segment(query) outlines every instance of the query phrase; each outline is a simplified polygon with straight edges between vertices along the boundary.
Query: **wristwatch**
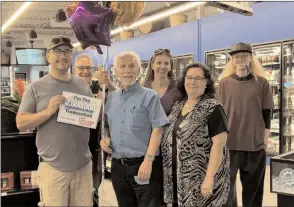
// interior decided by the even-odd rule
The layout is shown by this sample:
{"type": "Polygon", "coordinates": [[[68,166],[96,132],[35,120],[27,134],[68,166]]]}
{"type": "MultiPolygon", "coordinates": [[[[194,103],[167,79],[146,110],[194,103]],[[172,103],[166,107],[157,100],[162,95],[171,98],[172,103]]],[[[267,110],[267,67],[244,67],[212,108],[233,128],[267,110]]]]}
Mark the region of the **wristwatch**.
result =
{"type": "Polygon", "coordinates": [[[146,154],[145,157],[146,159],[152,162],[155,160],[155,156],[148,154],[146,154]]]}

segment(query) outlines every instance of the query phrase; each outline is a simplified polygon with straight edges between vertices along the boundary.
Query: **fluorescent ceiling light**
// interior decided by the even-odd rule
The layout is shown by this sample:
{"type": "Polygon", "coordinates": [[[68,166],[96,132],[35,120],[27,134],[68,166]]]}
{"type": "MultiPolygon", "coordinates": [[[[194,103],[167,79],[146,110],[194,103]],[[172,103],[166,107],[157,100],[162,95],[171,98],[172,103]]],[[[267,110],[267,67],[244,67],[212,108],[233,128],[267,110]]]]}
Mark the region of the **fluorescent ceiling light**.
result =
{"type": "MultiPolygon", "coordinates": [[[[117,29],[111,31],[111,35],[115,35],[118,34],[123,31],[137,28],[138,27],[147,23],[153,22],[170,16],[176,14],[184,12],[192,9],[197,7],[198,6],[207,3],[205,2],[191,2],[174,8],[160,13],[154,15],[149,17],[144,18],[138,21],[127,27],[121,27],[117,29]]],[[[80,46],[80,43],[78,42],[76,43],[74,43],[73,46],[76,47],[80,46]]]]}
{"type": "Polygon", "coordinates": [[[26,10],[33,2],[25,2],[13,15],[2,27],[1,30],[2,34],[8,27],[10,25],[26,10]]]}

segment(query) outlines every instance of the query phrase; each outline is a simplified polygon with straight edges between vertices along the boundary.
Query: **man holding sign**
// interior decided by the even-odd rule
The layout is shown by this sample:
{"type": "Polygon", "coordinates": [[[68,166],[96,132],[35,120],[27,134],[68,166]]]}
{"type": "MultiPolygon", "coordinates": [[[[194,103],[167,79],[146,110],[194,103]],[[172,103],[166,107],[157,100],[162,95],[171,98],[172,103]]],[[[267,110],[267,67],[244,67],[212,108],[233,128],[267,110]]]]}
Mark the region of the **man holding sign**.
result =
{"type": "Polygon", "coordinates": [[[138,55],[132,52],[123,52],[116,56],[114,60],[114,66],[116,74],[120,81],[121,88],[113,92],[108,96],[105,107],[106,124],[104,137],[100,143],[103,150],[112,154],[112,164],[111,168],[112,178],[112,182],[117,199],[119,207],[135,207],[139,206],[150,207],[160,207],[159,192],[160,179],[159,170],[161,163],[158,157],[159,153],[159,148],[163,131],[162,127],[169,123],[168,119],[161,105],[159,96],[153,90],[142,87],[137,80],[140,72],[140,67],[141,63],[138,55]]]}
{"type": "Polygon", "coordinates": [[[22,100],[16,120],[19,131],[25,131],[28,129],[37,127],[36,144],[40,161],[37,173],[39,183],[40,195],[40,201],[39,206],[93,206],[92,197],[93,188],[92,173],[92,166],[91,155],[88,144],[89,140],[89,130],[88,128],[66,123],[57,122],[59,107],[64,105],[69,101],[61,94],[68,93],[74,94],[77,100],[82,99],[78,97],[83,95],[83,99],[90,100],[93,96],[89,86],[86,81],[71,75],[68,71],[71,64],[72,52],[73,47],[69,38],[61,36],[57,36],[50,41],[47,48],[46,58],[50,64],[50,70],[49,74],[38,80],[31,83],[26,90],[22,100]]]}

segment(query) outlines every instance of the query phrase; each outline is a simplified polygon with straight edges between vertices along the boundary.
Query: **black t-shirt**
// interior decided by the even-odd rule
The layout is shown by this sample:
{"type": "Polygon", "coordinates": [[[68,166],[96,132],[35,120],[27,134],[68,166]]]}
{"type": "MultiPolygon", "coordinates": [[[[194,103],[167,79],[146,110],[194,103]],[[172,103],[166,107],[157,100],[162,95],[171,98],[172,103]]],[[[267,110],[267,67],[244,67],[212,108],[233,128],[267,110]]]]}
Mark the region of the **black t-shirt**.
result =
{"type": "Polygon", "coordinates": [[[227,117],[222,106],[221,105],[217,105],[214,110],[209,117],[208,120],[207,125],[208,123],[208,128],[210,137],[213,137],[223,132],[228,132],[227,117]]]}

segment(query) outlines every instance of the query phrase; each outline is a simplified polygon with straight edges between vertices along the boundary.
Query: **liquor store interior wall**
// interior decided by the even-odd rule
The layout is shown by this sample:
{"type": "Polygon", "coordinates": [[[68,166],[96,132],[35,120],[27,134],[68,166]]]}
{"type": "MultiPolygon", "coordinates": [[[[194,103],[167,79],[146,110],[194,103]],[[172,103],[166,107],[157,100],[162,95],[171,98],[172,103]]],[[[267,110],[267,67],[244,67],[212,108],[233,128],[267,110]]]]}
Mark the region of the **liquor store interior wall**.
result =
{"type": "MultiPolygon", "coordinates": [[[[239,41],[245,41],[253,44],[290,39],[294,39],[294,29],[293,25],[294,13],[294,2],[262,2],[252,5],[254,16],[244,16],[228,12],[193,21],[174,27],[167,28],[159,31],[137,37],[131,39],[113,43],[108,49],[108,57],[112,63],[114,55],[127,50],[133,51],[139,54],[142,60],[149,60],[154,50],[158,48],[169,48],[174,56],[189,54],[193,53],[194,61],[198,61],[205,62],[205,51],[214,50],[226,48],[239,41]]],[[[103,47],[104,53],[107,53],[103,47]]]]}

